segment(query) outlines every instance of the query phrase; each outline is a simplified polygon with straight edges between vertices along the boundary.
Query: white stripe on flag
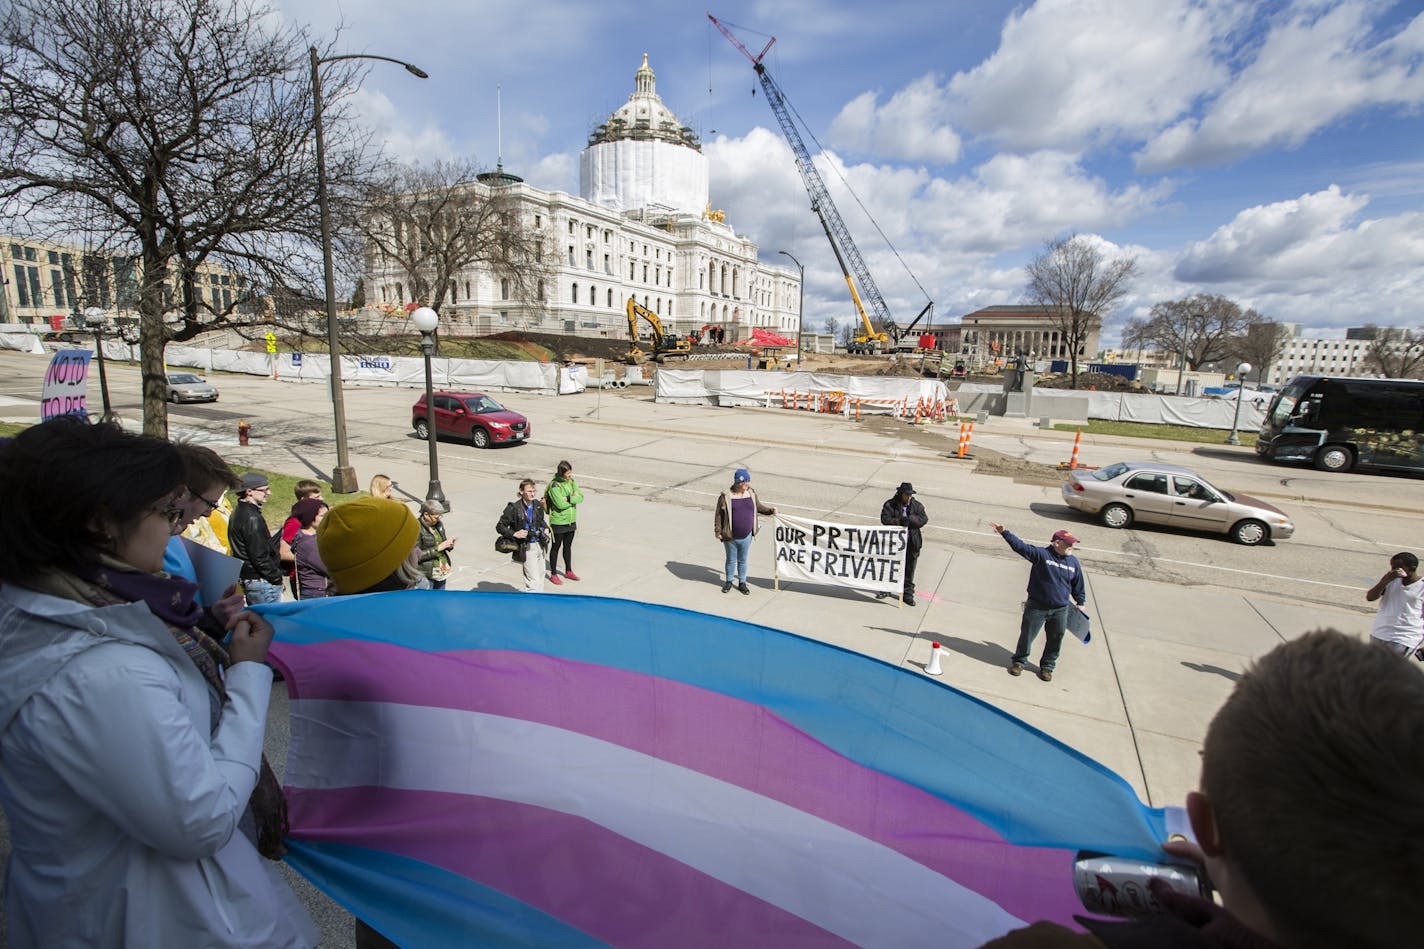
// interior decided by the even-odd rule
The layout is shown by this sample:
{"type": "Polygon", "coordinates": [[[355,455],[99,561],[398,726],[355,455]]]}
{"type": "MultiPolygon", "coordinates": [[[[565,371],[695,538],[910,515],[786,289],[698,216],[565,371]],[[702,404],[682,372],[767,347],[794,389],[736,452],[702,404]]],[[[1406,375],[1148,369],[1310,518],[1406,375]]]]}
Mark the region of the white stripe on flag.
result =
{"type": "Polygon", "coordinates": [[[483,796],[543,807],[584,818],[764,900],[861,946],[975,946],[1024,924],[989,899],[883,845],[783,803],[672,763],[599,739],[530,721],[461,710],[371,702],[300,700],[291,702],[292,740],[285,779],[290,786],[325,789],[367,785],[483,796]]]}

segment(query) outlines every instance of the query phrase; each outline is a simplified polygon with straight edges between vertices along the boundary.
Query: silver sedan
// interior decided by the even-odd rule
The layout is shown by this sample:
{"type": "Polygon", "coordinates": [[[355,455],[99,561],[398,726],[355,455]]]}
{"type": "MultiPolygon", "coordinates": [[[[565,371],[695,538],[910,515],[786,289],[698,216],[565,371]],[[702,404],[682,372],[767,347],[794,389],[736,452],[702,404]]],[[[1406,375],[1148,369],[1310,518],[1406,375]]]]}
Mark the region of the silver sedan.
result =
{"type": "Polygon", "coordinates": [[[219,397],[218,389],[194,373],[174,372],[167,374],[168,390],[168,401],[175,403],[200,402],[216,402],[219,397]]]}
{"type": "Polygon", "coordinates": [[[1265,501],[1219,489],[1186,467],[1148,462],[1121,462],[1096,470],[1075,470],[1061,488],[1065,503],[1073,509],[1097,516],[1106,527],[1125,528],[1137,521],[1229,535],[1236,542],[1250,546],[1292,536],[1295,527],[1288,515],[1265,501]]]}

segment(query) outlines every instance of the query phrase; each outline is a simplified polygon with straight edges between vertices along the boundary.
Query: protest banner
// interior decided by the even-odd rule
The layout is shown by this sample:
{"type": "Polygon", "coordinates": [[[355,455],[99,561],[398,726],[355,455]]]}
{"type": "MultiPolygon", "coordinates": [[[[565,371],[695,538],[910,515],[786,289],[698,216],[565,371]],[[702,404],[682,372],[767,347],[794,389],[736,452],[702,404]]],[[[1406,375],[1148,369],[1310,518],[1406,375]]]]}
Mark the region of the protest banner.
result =
{"type": "Polygon", "coordinates": [[[775,515],[775,571],[777,582],[783,577],[878,592],[900,593],[903,584],[907,529],[902,527],[836,524],[779,514],[775,515]]]}
{"type": "Polygon", "coordinates": [[[58,416],[73,414],[87,419],[87,378],[92,352],[88,350],[65,349],[55,353],[45,374],[41,397],[41,422],[58,416]]]}

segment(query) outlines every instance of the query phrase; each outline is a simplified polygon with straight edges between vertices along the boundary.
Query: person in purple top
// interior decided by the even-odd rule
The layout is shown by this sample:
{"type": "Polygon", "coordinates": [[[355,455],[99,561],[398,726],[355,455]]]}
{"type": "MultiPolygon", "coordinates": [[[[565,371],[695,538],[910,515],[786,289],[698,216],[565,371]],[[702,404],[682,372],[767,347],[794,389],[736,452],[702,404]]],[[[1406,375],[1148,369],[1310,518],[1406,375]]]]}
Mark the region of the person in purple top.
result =
{"type": "Polygon", "coordinates": [[[714,535],[723,542],[726,556],[725,565],[725,580],[721,592],[730,592],[735,582],[741,594],[750,595],[750,589],[746,583],[748,555],[752,541],[758,529],[757,515],[775,515],[775,508],[761,504],[751,486],[751,477],[748,469],[740,468],[735,471],[732,487],[720,494],[714,513],[714,535]]]}
{"type": "Polygon", "coordinates": [[[992,529],[1001,535],[1014,551],[1032,564],[1021,622],[1020,636],[1008,668],[1009,675],[1020,676],[1041,628],[1046,632],[1046,641],[1037,676],[1045,682],[1051,681],[1065,632],[1070,600],[1081,610],[1086,598],[1082,564],[1069,551],[1080,541],[1067,530],[1056,530],[1046,547],[1032,547],[999,524],[991,524],[992,529]]]}
{"type": "Polygon", "coordinates": [[[292,508],[292,516],[297,520],[299,529],[293,536],[290,544],[295,560],[295,571],[299,598],[303,599],[324,597],[332,595],[332,584],[326,567],[321,558],[317,543],[316,530],[328,511],[328,504],[318,497],[306,497],[297,501],[292,508]]]}

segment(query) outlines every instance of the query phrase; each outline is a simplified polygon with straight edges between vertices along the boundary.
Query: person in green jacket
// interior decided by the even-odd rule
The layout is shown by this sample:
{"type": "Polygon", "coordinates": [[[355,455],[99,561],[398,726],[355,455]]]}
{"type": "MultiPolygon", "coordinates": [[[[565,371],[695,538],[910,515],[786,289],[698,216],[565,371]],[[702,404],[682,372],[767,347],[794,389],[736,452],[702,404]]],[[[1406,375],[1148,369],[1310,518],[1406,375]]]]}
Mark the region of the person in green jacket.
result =
{"type": "Polygon", "coordinates": [[[562,578],[575,581],[581,579],[571,568],[571,550],[576,528],[577,506],[585,500],[572,475],[572,465],[568,460],[561,460],[557,465],[556,474],[545,490],[545,504],[552,535],[552,545],[548,562],[551,584],[560,585],[563,581],[557,568],[559,553],[562,549],[564,567],[562,578]]]}

